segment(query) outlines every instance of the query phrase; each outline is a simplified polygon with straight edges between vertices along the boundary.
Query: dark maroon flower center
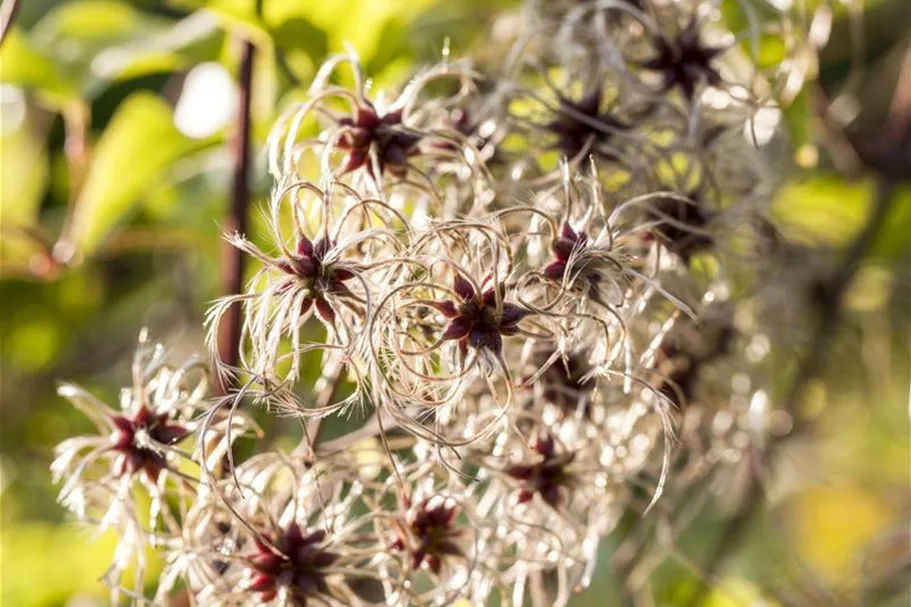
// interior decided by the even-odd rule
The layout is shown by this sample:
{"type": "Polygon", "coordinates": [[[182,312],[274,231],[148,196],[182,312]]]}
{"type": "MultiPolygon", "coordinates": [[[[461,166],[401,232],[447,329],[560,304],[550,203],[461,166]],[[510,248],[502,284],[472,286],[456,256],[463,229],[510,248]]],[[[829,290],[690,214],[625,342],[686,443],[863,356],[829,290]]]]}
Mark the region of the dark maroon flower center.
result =
{"type": "Polygon", "coordinates": [[[518,305],[504,302],[505,284],[499,284],[499,294],[491,287],[478,294],[471,282],[458,275],[454,281],[454,290],[462,302],[458,303],[448,300],[434,302],[430,304],[450,320],[442,336],[442,340],[457,340],[464,353],[469,346],[475,349],[486,349],[498,354],[502,351],[502,337],[514,335],[519,331],[518,323],[530,313],[518,305]]]}
{"type": "Polygon", "coordinates": [[[704,314],[703,324],[698,330],[692,322],[683,322],[665,337],[658,348],[657,357],[658,369],[665,377],[658,386],[658,391],[678,407],[684,407],[695,395],[700,375],[705,367],[726,354],[731,347],[736,337],[736,331],[729,319],[714,320],[710,312],[704,314]]]}
{"type": "MultiPolygon", "coordinates": [[[[469,141],[480,151],[491,145],[493,138],[493,133],[481,134],[481,122],[476,121],[468,110],[463,108],[457,108],[448,116],[447,126],[469,141]]],[[[460,146],[456,142],[445,140],[433,142],[433,147],[450,151],[458,151],[460,146]]],[[[492,150],[488,154],[486,160],[487,164],[491,165],[499,163],[498,151],[492,146],[492,150]]]]}
{"type": "Polygon", "coordinates": [[[585,149],[594,154],[613,159],[613,154],[601,152],[594,145],[608,142],[613,135],[612,131],[629,129],[629,125],[601,109],[602,90],[598,88],[577,101],[561,97],[559,103],[558,116],[544,127],[557,136],[556,146],[567,158],[574,158],[585,149]]]}
{"type": "Polygon", "coordinates": [[[337,123],[343,127],[347,127],[347,132],[339,139],[338,147],[348,152],[343,165],[345,173],[364,167],[372,176],[373,170],[369,155],[371,147],[376,150],[380,173],[387,169],[396,176],[403,176],[407,169],[408,157],[417,153],[417,148],[420,138],[405,130],[402,124],[402,110],[396,110],[380,115],[369,101],[358,107],[353,118],[349,117],[341,118],[337,123]]]}
{"type": "Polygon", "coordinates": [[[531,447],[535,453],[536,461],[529,464],[516,464],[506,470],[507,475],[521,482],[521,487],[518,493],[518,503],[524,503],[530,501],[536,494],[540,495],[543,501],[553,507],[557,507],[562,500],[563,492],[569,484],[570,476],[566,468],[574,458],[573,454],[563,454],[558,452],[553,437],[548,434],[544,434],[533,441],[531,447]]]}
{"type": "Polygon", "coordinates": [[[355,277],[351,271],[333,264],[324,263],[327,253],[335,244],[326,236],[312,243],[304,234],[299,234],[294,254],[288,259],[281,260],[277,265],[281,270],[293,276],[294,280],[285,286],[290,289],[295,283],[302,284],[310,291],[302,301],[301,314],[306,313],[314,303],[321,317],[329,323],[335,322],[335,313],[326,296],[346,297],[353,295],[344,283],[355,277]]]}
{"type": "Polygon", "coordinates": [[[568,223],[563,223],[560,237],[556,239],[552,245],[554,260],[544,267],[543,272],[544,276],[556,282],[562,283],[570,265],[570,259],[576,255],[571,274],[574,289],[579,289],[586,293],[590,299],[602,305],[608,305],[602,292],[604,263],[592,255],[580,256],[580,252],[588,248],[589,241],[587,234],[583,231],[576,232],[568,223]]]}
{"type": "Polygon", "coordinates": [[[688,196],[692,201],[669,198],[662,198],[649,209],[649,218],[662,224],[655,229],[656,235],[670,251],[680,256],[685,262],[694,254],[712,247],[713,241],[711,237],[697,232],[706,228],[713,216],[700,201],[699,192],[691,192],[688,196]]]}
{"type": "Polygon", "coordinates": [[[544,268],[543,273],[552,280],[558,281],[562,281],[568,264],[573,252],[581,248],[588,242],[588,238],[585,232],[581,231],[577,233],[568,223],[564,223],[562,227],[560,237],[554,241],[551,248],[555,259],[544,268]]]}
{"type": "Polygon", "coordinates": [[[439,500],[431,507],[431,499],[422,501],[410,523],[406,523],[408,533],[398,537],[392,545],[393,549],[410,551],[412,567],[417,568],[425,563],[433,573],[439,573],[444,559],[447,555],[454,556],[464,555],[456,542],[462,532],[453,525],[458,511],[456,505],[447,505],[446,500],[439,500]]]}
{"type": "Polygon", "coordinates": [[[642,64],[646,69],[662,73],[664,79],[662,90],[668,90],[676,86],[680,88],[687,99],[691,101],[698,85],[704,81],[717,86],[721,81],[719,73],[712,65],[713,59],[727,49],[722,47],[711,47],[703,45],[699,38],[698,23],[694,20],[673,40],[668,40],[662,37],[656,39],[656,55],[642,64]]]}
{"type": "Polygon", "coordinates": [[[479,127],[479,124],[473,120],[469,111],[465,109],[459,108],[452,112],[450,118],[452,126],[457,132],[467,137],[469,137],[476,134],[479,127]]]}
{"type": "Polygon", "coordinates": [[[274,599],[280,587],[286,587],[292,604],[301,607],[306,606],[308,598],[321,594],[326,595],[330,593],[326,579],[326,569],[338,560],[339,555],[328,550],[322,544],[327,532],[319,530],[304,534],[297,523],[293,523],[273,539],[270,535],[264,534],[265,538],[273,545],[274,550],[264,543],[256,539],[256,552],[247,558],[253,577],[249,588],[260,595],[262,602],[274,599]]]}
{"type": "Polygon", "coordinates": [[[567,413],[571,413],[581,409],[586,412],[591,393],[595,385],[594,378],[584,378],[591,369],[585,357],[580,354],[574,354],[565,358],[561,357],[551,364],[538,380],[542,388],[542,395],[545,400],[556,405],[567,413]]]}
{"type": "Polygon", "coordinates": [[[152,482],[157,481],[160,472],[168,466],[164,455],[157,450],[139,444],[138,434],[143,433],[152,441],[165,445],[173,445],[190,433],[185,427],[170,422],[168,413],[155,414],[147,406],[142,405],[132,418],[124,416],[116,416],[112,420],[116,428],[113,449],[124,455],[118,474],[133,474],[143,470],[152,482]]]}

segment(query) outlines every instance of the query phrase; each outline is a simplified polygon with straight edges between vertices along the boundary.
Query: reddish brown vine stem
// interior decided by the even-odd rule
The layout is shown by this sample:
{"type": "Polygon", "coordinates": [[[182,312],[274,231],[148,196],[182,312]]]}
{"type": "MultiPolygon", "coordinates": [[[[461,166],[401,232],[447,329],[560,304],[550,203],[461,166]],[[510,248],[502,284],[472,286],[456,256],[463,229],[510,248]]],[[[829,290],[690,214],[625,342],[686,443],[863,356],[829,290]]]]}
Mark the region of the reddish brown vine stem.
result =
{"type": "MultiPolygon", "coordinates": [[[[252,42],[244,41],[242,59],[239,74],[239,97],[236,129],[232,140],[233,176],[230,211],[224,227],[230,233],[246,233],[248,220],[251,131],[251,103],[253,68],[255,48],[252,42]]],[[[219,336],[218,353],[221,360],[232,368],[238,365],[241,333],[241,306],[235,305],[227,311],[219,336]]],[[[221,274],[222,294],[227,295],[240,294],[243,289],[245,259],[242,251],[224,241],[221,256],[221,274]]],[[[222,376],[215,387],[217,395],[224,395],[230,388],[230,378],[222,376]]]]}

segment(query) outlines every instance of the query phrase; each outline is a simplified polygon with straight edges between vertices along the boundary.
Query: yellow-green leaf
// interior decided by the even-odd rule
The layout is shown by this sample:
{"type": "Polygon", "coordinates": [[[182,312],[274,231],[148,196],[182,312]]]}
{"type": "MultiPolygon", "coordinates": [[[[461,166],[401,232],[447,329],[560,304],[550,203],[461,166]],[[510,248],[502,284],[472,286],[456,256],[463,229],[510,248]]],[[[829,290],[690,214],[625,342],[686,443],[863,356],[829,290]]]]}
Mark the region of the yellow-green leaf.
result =
{"type": "Polygon", "coordinates": [[[45,149],[44,142],[35,130],[31,120],[26,117],[18,128],[0,136],[0,222],[22,226],[29,226],[36,223],[39,204],[47,184],[48,174],[47,153],[45,149]]]}
{"type": "Polygon", "coordinates": [[[77,94],[78,89],[58,68],[50,58],[35,48],[18,29],[13,29],[0,48],[0,82],[16,85],[41,92],[49,99],[59,104],[64,100],[77,94]]]}
{"type": "Polygon", "coordinates": [[[870,181],[848,182],[834,175],[813,177],[802,181],[789,183],[778,194],[773,209],[774,216],[792,236],[808,238],[816,242],[823,242],[836,246],[844,245],[852,239],[863,224],[868,208],[873,186],[870,181]]]}
{"type": "Polygon", "coordinates": [[[48,184],[49,176],[48,154],[42,136],[41,129],[37,128],[31,115],[25,108],[24,94],[17,88],[6,84],[3,99],[4,126],[10,130],[0,135],[0,224],[3,228],[0,232],[0,264],[17,264],[24,267],[35,251],[37,245],[27,235],[37,228],[40,204],[48,184]],[[16,111],[21,112],[17,123],[16,111]]]}
{"type": "Polygon", "coordinates": [[[151,186],[162,177],[166,170],[175,160],[199,145],[181,134],[173,124],[171,108],[157,96],[147,93],[136,93],[125,101],[117,111],[101,137],[93,154],[93,161],[78,200],[74,218],[72,240],[78,251],[86,255],[93,253],[115,227],[119,225],[151,186]]]}
{"type": "Polygon", "coordinates": [[[64,4],[47,14],[38,27],[40,37],[50,37],[89,40],[109,41],[114,38],[125,36],[136,31],[141,21],[140,13],[126,3],[110,0],[84,0],[64,4]]]}

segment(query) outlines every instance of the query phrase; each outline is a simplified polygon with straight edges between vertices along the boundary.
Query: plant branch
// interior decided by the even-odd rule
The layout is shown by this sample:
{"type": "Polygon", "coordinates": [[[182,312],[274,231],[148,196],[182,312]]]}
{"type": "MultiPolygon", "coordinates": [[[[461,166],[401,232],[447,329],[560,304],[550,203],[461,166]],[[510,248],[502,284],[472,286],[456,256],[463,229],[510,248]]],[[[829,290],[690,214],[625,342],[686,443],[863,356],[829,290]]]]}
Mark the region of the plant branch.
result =
{"type": "Polygon", "coordinates": [[[785,409],[790,411],[796,406],[808,382],[818,374],[824,365],[829,346],[836,333],[835,329],[841,309],[844,294],[886,220],[895,188],[894,183],[886,177],[882,177],[877,181],[874,201],[870,216],[865,226],[846,252],[842,264],[822,289],[819,304],[819,318],[817,328],[808,355],[799,369],[790,393],[785,402],[785,409]]]}
{"type": "Polygon", "coordinates": [[[53,254],[55,261],[62,265],[69,265],[80,257],[72,239],[72,233],[77,207],[80,202],[80,196],[90,162],[90,152],[88,143],[91,112],[86,102],[79,100],[67,105],[61,112],[65,129],[64,150],[69,176],[69,197],[65,220],[56,244],[54,245],[53,254]]]}
{"type": "MultiPolygon", "coordinates": [[[[230,210],[225,226],[228,232],[246,234],[248,222],[250,159],[252,78],[255,48],[252,42],[244,41],[242,58],[239,75],[239,97],[236,127],[232,144],[233,166],[233,180],[230,210]]],[[[241,328],[241,306],[235,305],[228,309],[219,336],[218,349],[219,357],[229,366],[236,367],[239,359],[241,328]]],[[[221,268],[222,294],[233,295],[242,293],[245,261],[242,251],[224,241],[220,263],[221,268]]],[[[228,378],[222,376],[216,388],[220,394],[225,394],[230,387],[228,378]]]]}
{"type": "MultiPolygon", "coordinates": [[[[315,391],[317,395],[314,405],[315,408],[320,409],[328,407],[331,403],[343,381],[345,366],[337,362],[335,368],[329,373],[321,377],[315,386],[315,391]]],[[[306,435],[308,439],[309,451],[312,455],[315,452],[323,425],[324,418],[319,418],[307,424],[306,435]]]]}

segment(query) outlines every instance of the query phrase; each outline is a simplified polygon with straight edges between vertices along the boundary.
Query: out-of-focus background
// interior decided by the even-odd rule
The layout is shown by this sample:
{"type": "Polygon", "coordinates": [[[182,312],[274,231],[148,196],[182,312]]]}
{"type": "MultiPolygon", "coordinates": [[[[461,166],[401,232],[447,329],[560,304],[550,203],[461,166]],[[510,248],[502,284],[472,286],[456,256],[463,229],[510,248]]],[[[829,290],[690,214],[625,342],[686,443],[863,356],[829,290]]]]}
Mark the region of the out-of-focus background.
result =
{"type": "MultiPolygon", "coordinates": [[[[218,294],[219,225],[228,205],[231,165],[230,142],[237,101],[237,79],[243,36],[257,45],[252,113],[254,145],[260,150],[278,108],[302,93],[322,58],[351,41],[378,89],[400,82],[416,65],[440,58],[446,39],[454,55],[485,52],[485,41],[501,10],[516,5],[508,0],[329,0],[264,0],[261,19],[244,0],[70,0],[19,0],[0,52],[0,260],[0,470],[2,558],[0,603],[5,607],[105,604],[108,596],[99,579],[109,561],[113,538],[94,535],[69,521],[57,503],[48,468],[55,443],[89,429],[82,416],[54,393],[57,379],[72,380],[114,403],[141,327],[185,353],[202,348],[201,325],[206,304],[218,294]]],[[[907,605],[909,600],[909,334],[911,330],[911,198],[905,185],[847,295],[845,312],[821,379],[813,384],[805,415],[812,430],[788,445],[775,466],[775,481],[759,515],[746,522],[743,537],[730,549],[701,605],[907,605]]],[[[834,5],[831,41],[820,57],[818,79],[785,113],[788,154],[776,193],[776,218],[790,236],[843,250],[865,222],[880,166],[864,155],[864,144],[900,130],[894,123],[883,132],[896,87],[906,87],[904,104],[911,104],[909,69],[909,3],[903,0],[834,5]],[[848,133],[833,133],[818,110],[829,92],[848,85],[856,91],[855,105],[842,111],[860,113],[848,133]]],[[[722,504],[705,509],[652,577],[656,604],[678,605],[704,582],[700,566],[732,514],[722,504]]],[[[592,588],[578,595],[574,605],[611,605],[617,586],[606,557],[592,588]]],[[[270,187],[259,153],[252,188],[260,202],[270,187]]],[[[617,540],[609,536],[602,549],[608,557],[617,540]]],[[[253,214],[253,234],[261,232],[261,216],[253,214]]],[[[4,17],[15,2],[3,0],[4,17]]],[[[774,40],[763,51],[776,53],[774,40]]]]}

